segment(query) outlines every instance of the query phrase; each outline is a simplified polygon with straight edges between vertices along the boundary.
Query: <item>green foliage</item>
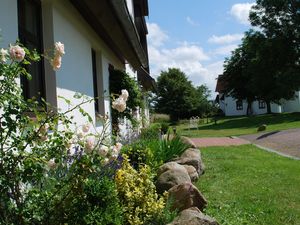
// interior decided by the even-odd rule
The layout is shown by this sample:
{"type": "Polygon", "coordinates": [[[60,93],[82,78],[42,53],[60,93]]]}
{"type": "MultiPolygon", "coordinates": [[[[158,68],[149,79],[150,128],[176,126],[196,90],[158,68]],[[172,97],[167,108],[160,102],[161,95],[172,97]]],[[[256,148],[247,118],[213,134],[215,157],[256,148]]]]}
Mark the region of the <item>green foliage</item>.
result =
{"type": "Polygon", "coordinates": [[[146,140],[158,140],[160,136],[161,128],[161,127],[160,123],[154,123],[152,124],[148,127],[142,129],[140,136],[141,139],[146,140]]]}
{"type": "Polygon", "coordinates": [[[93,99],[77,96],[83,102],[73,107],[67,99],[66,103],[71,107],[65,112],[58,111],[54,113],[48,109],[52,107],[41,98],[42,103],[35,98],[27,100],[23,99],[22,90],[18,82],[20,76],[31,78],[23,65],[30,65],[31,62],[39,59],[34,52],[25,49],[26,55],[25,59],[21,61],[15,61],[7,55],[6,57],[7,63],[1,59],[0,66],[0,112],[0,224],[17,224],[21,225],[36,224],[98,224],[122,224],[122,213],[119,204],[114,183],[108,180],[109,176],[105,173],[108,167],[112,166],[111,163],[105,166],[106,160],[113,160],[112,151],[106,152],[105,159],[101,150],[105,141],[108,124],[104,121],[103,133],[89,133],[76,125],[69,113],[76,109],[81,112],[83,120],[90,121],[91,117],[81,108],[82,104],[91,103],[93,99]],[[96,142],[89,142],[89,138],[95,138],[96,142]],[[30,118],[29,114],[35,116],[30,118]]]}
{"type": "Polygon", "coordinates": [[[151,141],[147,140],[138,140],[136,141],[123,147],[122,149],[122,153],[127,155],[130,161],[130,162],[134,169],[138,170],[140,165],[144,165],[146,164],[152,166],[152,163],[154,162],[151,161],[152,157],[152,152],[150,148],[148,146],[151,141]]]}
{"type": "Polygon", "coordinates": [[[212,147],[202,149],[201,153],[207,170],[196,185],[204,195],[208,201],[208,206],[205,210],[205,213],[216,218],[219,223],[224,225],[243,224],[270,224],[274,225],[291,224],[300,224],[300,181],[299,177],[300,171],[300,166],[299,161],[279,156],[273,153],[266,152],[252,145],[246,145],[242,146],[212,147]]]}
{"type": "Polygon", "coordinates": [[[161,130],[162,134],[167,134],[169,129],[169,123],[165,122],[160,123],[161,126],[161,130]]]}
{"type": "Polygon", "coordinates": [[[155,186],[152,180],[152,176],[150,168],[146,165],[143,166],[137,171],[130,165],[128,159],[124,154],[124,159],[123,164],[121,169],[117,171],[115,179],[117,187],[119,197],[121,201],[124,213],[125,221],[124,225],[130,224],[133,225],[154,224],[163,225],[168,223],[171,218],[173,220],[172,213],[168,212],[166,206],[166,201],[164,197],[158,197],[155,186]]]}
{"type": "Polygon", "coordinates": [[[163,71],[157,79],[157,95],[155,99],[155,108],[158,113],[165,113],[170,115],[172,121],[176,121],[181,118],[187,118],[205,113],[208,108],[208,98],[210,94],[208,88],[204,85],[195,88],[192,84],[188,79],[185,73],[175,68],[169,68],[168,71],[163,71]]]}
{"type": "Polygon", "coordinates": [[[281,99],[292,99],[300,86],[300,79],[298,75],[300,71],[300,50],[300,31],[300,17],[299,15],[300,5],[299,1],[293,0],[257,0],[250,13],[250,19],[251,23],[256,29],[246,32],[241,45],[232,54],[230,58],[225,61],[225,68],[224,72],[227,88],[226,92],[238,99],[247,99],[248,103],[248,112],[251,112],[251,104],[255,99],[264,100],[267,104],[268,113],[271,113],[270,102],[279,103],[281,99]]]}
{"type": "Polygon", "coordinates": [[[151,121],[155,123],[170,122],[170,116],[166,114],[162,114],[155,113],[151,114],[151,121]]]}
{"type": "Polygon", "coordinates": [[[136,122],[132,115],[132,111],[136,110],[138,107],[142,108],[144,107],[143,96],[137,83],[134,79],[129,76],[130,75],[125,72],[120,70],[111,69],[110,71],[109,80],[109,88],[110,93],[117,94],[121,94],[121,90],[124,89],[128,90],[129,96],[127,103],[126,101],[127,106],[126,110],[123,112],[119,112],[116,110],[112,110],[112,119],[113,129],[116,135],[118,132],[118,118],[123,118],[125,117],[130,120],[135,124],[136,124],[136,122]]]}
{"type": "Polygon", "coordinates": [[[175,157],[179,157],[184,151],[190,147],[189,145],[185,143],[181,140],[180,136],[177,135],[172,138],[167,138],[155,143],[154,142],[152,146],[149,147],[152,149],[153,155],[153,161],[160,162],[160,161],[165,162],[167,162],[175,158],[175,157]]]}

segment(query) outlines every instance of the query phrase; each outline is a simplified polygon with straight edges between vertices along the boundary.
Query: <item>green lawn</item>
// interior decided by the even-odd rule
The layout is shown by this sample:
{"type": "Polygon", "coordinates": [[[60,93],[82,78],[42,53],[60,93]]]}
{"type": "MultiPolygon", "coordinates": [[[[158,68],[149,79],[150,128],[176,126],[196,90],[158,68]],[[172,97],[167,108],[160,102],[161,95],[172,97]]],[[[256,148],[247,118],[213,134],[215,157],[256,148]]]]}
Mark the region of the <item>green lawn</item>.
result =
{"type": "Polygon", "coordinates": [[[211,137],[234,136],[240,136],[238,135],[257,133],[257,127],[263,124],[267,124],[267,131],[271,131],[288,129],[293,128],[300,128],[300,113],[284,113],[280,114],[262,115],[250,117],[226,117],[218,120],[216,124],[212,123],[208,124],[200,124],[198,130],[196,129],[189,130],[189,124],[187,123],[177,126],[177,131],[182,135],[192,137],[211,137]]]}
{"type": "Polygon", "coordinates": [[[275,154],[263,151],[252,145],[236,146],[202,148],[202,155],[206,168],[206,172],[196,184],[208,200],[208,206],[205,212],[209,215],[216,218],[222,225],[261,224],[270,225],[300,225],[300,161],[293,160],[279,156],[275,154]]]}

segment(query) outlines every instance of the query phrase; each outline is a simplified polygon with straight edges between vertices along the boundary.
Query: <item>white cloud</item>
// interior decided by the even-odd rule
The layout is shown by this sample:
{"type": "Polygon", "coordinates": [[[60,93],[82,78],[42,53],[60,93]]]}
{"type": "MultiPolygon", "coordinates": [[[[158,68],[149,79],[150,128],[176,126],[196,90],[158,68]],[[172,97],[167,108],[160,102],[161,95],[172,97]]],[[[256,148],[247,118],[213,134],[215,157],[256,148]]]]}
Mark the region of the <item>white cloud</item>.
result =
{"type": "Polygon", "coordinates": [[[210,43],[219,44],[228,44],[239,41],[243,38],[243,34],[226,34],[228,35],[218,36],[214,35],[208,39],[209,44],[210,43]]]}
{"type": "Polygon", "coordinates": [[[213,51],[213,55],[229,56],[233,50],[237,48],[239,46],[236,44],[229,44],[231,45],[226,45],[216,49],[213,51]]]}
{"type": "Polygon", "coordinates": [[[200,24],[192,19],[192,18],[188,16],[187,15],[186,20],[190,25],[195,26],[199,26],[200,24]]]}
{"type": "Polygon", "coordinates": [[[155,23],[147,23],[148,31],[149,33],[147,37],[148,37],[149,46],[150,45],[152,45],[157,47],[163,45],[164,42],[169,39],[168,35],[155,23]]]}
{"type": "MultiPolygon", "coordinates": [[[[161,71],[165,71],[169,68],[173,67],[178,68],[185,73],[192,82],[196,87],[205,83],[212,92],[212,96],[214,99],[215,95],[214,90],[215,90],[216,80],[215,78],[222,72],[223,68],[223,61],[212,62],[205,67],[202,62],[206,62],[211,59],[207,53],[196,43],[185,42],[177,43],[177,46],[173,48],[167,48],[164,45],[164,41],[152,41],[157,39],[152,39],[149,43],[148,47],[150,66],[150,71],[151,75],[155,78],[160,75],[161,71]]],[[[158,25],[155,29],[149,29],[149,35],[154,31],[157,35],[157,30],[161,30],[158,25]]]]}
{"type": "Polygon", "coordinates": [[[251,7],[256,3],[238,3],[233,5],[230,11],[230,14],[234,16],[238,21],[239,22],[243,24],[248,25],[250,24],[249,19],[249,14],[251,7]]]}

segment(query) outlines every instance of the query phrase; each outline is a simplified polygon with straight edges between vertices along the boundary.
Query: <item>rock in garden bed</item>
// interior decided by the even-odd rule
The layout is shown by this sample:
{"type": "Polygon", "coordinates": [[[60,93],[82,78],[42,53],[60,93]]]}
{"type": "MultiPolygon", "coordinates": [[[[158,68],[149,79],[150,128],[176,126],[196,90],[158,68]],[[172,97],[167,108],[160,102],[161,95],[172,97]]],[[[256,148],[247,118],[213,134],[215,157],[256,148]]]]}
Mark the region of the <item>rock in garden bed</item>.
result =
{"type": "Polygon", "coordinates": [[[169,196],[172,202],[172,208],[181,211],[185,209],[187,209],[191,207],[196,207],[201,210],[202,210],[206,207],[207,203],[207,201],[200,191],[193,184],[189,182],[187,182],[175,186],[170,189],[169,190],[169,196]]]}
{"type": "MultiPolygon", "coordinates": [[[[174,186],[187,182],[191,182],[190,176],[189,175],[187,171],[183,166],[181,168],[179,164],[170,164],[172,165],[175,167],[173,169],[165,170],[165,172],[162,172],[159,176],[156,183],[157,192],[161,194],[165,191],[167,191],[174,186]]],[[[171,165],[169,164],[169,165],[165,166],[167,167],[171,165]]],[[[164,170],[162,169],[161,169],[162,171],[164,170]]]]}
{"type": "Polygon", "coordinates": [[[172,223],[167,224],[169,225],[219,225],[219,223],[214,219],[208,216],[203,214],[198,208],[194,207],[188,209],[186,209],[179,213],[179,214],[172,223]]]}

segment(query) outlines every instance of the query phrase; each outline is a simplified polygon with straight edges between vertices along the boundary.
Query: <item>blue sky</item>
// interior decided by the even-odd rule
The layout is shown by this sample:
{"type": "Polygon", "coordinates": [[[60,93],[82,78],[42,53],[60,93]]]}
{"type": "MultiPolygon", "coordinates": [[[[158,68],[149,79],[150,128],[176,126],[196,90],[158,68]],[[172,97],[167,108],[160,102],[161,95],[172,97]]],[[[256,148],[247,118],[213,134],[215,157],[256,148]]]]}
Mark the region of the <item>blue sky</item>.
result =
{"type": "Polygon", "coordinates": [[[176,67],[182,70],[196,86],[206,84],[212,91],[212,97],[215,96],[214,90],[216,82],[216,78],[218,74],[222,73],[224,59],[229,56],[231,51],[237,47],[240,42],[244,32],[250,28],[248,17],[250,7],[254,4],[255,0],[220,0],[216,1],[208,0],[149,0],[149,16],[147,20],[149,34],[148,35],[149,54],[151,75],[156,78],[159,75],[161,70],[165,70],[170,67],[176,67]]]}

